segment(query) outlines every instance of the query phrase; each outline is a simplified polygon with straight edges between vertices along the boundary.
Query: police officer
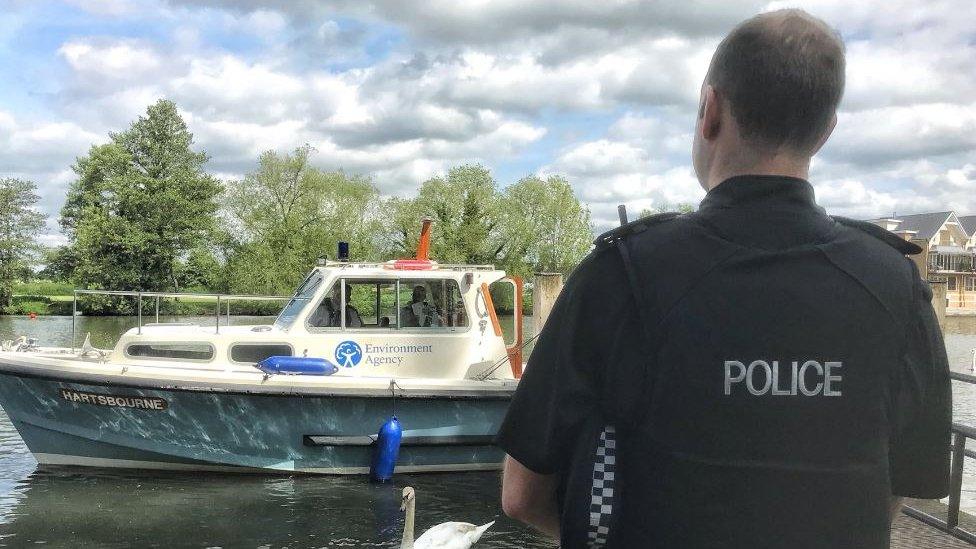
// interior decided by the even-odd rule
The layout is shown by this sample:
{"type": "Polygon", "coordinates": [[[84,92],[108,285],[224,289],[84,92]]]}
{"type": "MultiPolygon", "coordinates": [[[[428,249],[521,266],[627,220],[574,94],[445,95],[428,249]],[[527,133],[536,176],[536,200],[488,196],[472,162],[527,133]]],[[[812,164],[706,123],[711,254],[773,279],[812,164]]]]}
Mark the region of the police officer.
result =
{"type": "Polygon", "coordinates": [[[889,547],[890,526],[901,496],[936,498],[947,495],[951,406],[947,362],[942,338],[930,302],[932,293],[909,258],[919,247],[871,224],[826,215],[807,180],[810,160],[832,132],[844,82],[844,48],[839,36],[822,22],[798,10],[762,14],[740,24],[718,46],[703,85],[693,147],[694,168],[707,194],[696,213],[648,217],[600,236],[595,248],[569,278],[532,355],[497,440],[507,453],[501,503],[506,513],[562,540],[563,547],[746,548],[880,549],[889,547]]]}

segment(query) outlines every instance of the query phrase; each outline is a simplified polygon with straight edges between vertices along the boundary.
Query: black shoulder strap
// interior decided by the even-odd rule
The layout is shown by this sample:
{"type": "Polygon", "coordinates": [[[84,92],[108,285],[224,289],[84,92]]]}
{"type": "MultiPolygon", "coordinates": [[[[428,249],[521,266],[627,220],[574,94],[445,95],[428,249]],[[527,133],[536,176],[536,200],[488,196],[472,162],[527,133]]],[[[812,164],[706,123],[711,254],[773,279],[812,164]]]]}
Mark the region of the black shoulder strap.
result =
{"type": "Polygon", "coordinates": [[[604,247],[612,244],[629,235],[642,232],[652,226],[674,219],[682,214],[678,212],[666,212],[644,217],[618,227],[604,233],[597,237],[594,243],[598,248],[604,247]]]}
{"type": "Polygon", "coordinates": [[[916,255],[922,252],[921,247],[871,222],[852,219],[840,216],[831,216],[833,220],[843,225],[857,229],[870,235],[880,240],[893,247],[903,254],[908,255],[916,255]]]}
{"type": "MultiPolygon", "coordinates": [[[[651,332],[647,329],[652,325],[650,321],[647,317],[647,309],[644,307],[645,299],[643,288],[638,279],[627,245],[622,239],[617,239],[616,244],[618,249],[626,272],[632,294],[637,305],[638,317],[641,326],[641,331],[644,336],[639,344],[648,346],[645,351],[650,357],[651,332]]],[[[653,391],[649,390],[651,384],[648,383],[648,372],[644,369],[645,377],[642,384],[645,388],[646,394],[652,395],[653,391]]],[[[650,399],[643,403],[649,408],[651,407],[650,399]]],[[[637,417],[639,414],[634,413],[631,417],[637,417]]]]}

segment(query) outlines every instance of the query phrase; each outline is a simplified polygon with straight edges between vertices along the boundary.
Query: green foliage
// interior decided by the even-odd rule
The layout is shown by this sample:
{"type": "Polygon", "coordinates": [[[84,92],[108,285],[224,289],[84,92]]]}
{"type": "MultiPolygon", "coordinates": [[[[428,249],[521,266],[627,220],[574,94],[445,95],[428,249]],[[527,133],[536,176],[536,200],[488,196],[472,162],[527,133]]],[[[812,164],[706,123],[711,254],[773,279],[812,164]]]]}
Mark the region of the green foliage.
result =
{"type": "Polygon", "coordinates": [[[82,287],[136,290],[178,290],[186,284],[180,278],[181,264],[191,250],[209,240],[214,231],[221,184],[201,168],[208,157],[203,153],[191,150],[193,138],[172,102],[161,99],[123,133],[111,134],[111,143],[92,147],[86,157],[79,158],[74,168],[78,178],[71,185],[60,219],[61,226],[68,236],[77,261],[72,273],[72,280],[82,287]]]}
{"type": "Polygon", "coordinates": [[[499,208],[499,197],[494,180],[487,169],[479,165],[465,165],[452,168],[445,178],[437,177],[429,179],[421,185],[417,197],[411,200],[395,199],[388,201],[386,205],[390,222],[388,229],[391,236],[388,241],[392,245],[386,252],[391,256],[414,256],[417,248],[422,217],[430,217],[435,223],[431,246],[431,256],[439,262],[480,264],[497,262],[503,249],[497,229],[499,208]]]}
{"type": "Polygon", "coordinates": [[[58,246],[60,247],[45,249],[43,256],[44,268],[37,273],[37,277],[43,280],[67,283],[71,280],[74,272],[77,266],[78,260],[77,250],[71,246],[58,246]]]}
{"type": "Polygon", "coordinates": [[[36,279],[31,281],[14,284],[13,291],[16,299],[25,296],[71,296],[74,289],[73,285],[69,283],[40,279],[36,279]]]}
{"type": "Polygon", "coordinates": [[[509,273],[527,276],[534,272],[570,272],[589,251],[593,239],[588,209],[578,201],[568,181],[559,176],[551,176],[546,179],[531,175],[506,188],[502,198],[501,227],[507,250],[504,265],[509,273]]]}
{"type": "Polygon", "coordinates": [[[11,315],[30,315],[28,314],[44,315],[51,314],[51,303],[43,301],[19,301],[3,307],[4,314],[11,315]]]}
{"type": "Polygon", "coordinates": [[[36,238],[45,221],[45,216],[35,210],[39,197],[36,192],[36,185],[32,182],[11,178],[0,178],[0,307],[5,307],[10,304],[15,281],[30,272],[29,266],[31,261],[37,258],[41,250],[36,243],[36,238]]]}
{"type": "Polygon", "coordinates": [[[495,263],[510,273],[526,276],[539,271],[569,272],[585,255],[591,246],[592,237],[588,210],[581,204],[564,178],[554,176],[544,179],[534,176],[526,177],[500,192],[489,171],[480,165],[451,168],[446,178],[433,178],[423,183],[415,199],[394,198],[387,201],[387,256],[413,256],[419,239],[420,218],[429,217],[436,221],[430,250],[433,258],[444,263],[495,263]]]}
{"type": "Polygon", "coordinates": [[[261,155],[258,169],[228,186],[225,205],[232,227],[227,251],[228,287],[237,293],[278,295],[291,293],[318,258],[335,255],[336,243],[341,240],[350,242],[350,255],[357,260],[378,260],[376,240],[382,229],[377,219],[378,193],[368,179],[349,176],[341,172],[326,172],[312,167],[308,161],[313,149],[307,145],[296,149],[291,155],[280,155],[271,151],[261,155]]]}
{"type": "Polygon", "coordinates": [[[183,282],[184,289],[188,291],[205,292],[213,291],[221,287],[220,275],[223,268],[212,251],[202,246],[198,246],[189,251],[185,260],[178,267],[177,278],[183,282]]]}
{"type": "Polygon", "coordinates": [[[16,295],[11,298],[11,305],[15,305],[24,303],[29,302],[40,302],[44,303],[49,304],[53,301],[50,296],[42,295],[16,295]]]}

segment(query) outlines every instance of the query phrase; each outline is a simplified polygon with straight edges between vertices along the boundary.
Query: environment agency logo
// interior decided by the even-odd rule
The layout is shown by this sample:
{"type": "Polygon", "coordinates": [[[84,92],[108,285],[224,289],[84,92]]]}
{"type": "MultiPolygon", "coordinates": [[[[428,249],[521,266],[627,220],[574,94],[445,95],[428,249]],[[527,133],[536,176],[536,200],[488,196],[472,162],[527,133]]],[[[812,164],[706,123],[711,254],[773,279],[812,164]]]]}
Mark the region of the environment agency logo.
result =
{"type": "Polygon", "coordinates": [[[349,368],[356,366],[362,359],[363,354],[360,346],[355,341],[347,340],[338,344],[335,350],[335,358],[339,365],[349,368]]]}

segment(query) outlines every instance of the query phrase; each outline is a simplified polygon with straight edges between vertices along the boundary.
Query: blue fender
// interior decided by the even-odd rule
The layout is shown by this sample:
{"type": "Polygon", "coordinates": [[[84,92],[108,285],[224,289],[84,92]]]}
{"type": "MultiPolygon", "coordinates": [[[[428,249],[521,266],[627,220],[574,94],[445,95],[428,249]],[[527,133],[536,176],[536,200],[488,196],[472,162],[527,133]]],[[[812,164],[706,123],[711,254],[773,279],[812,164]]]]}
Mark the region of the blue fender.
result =
{"type": "Polygon", "coordinates": [[[271,356],[261,361],[255,365],[258,369],[267,374],[272,375],[309,375],[328,376],[338,372],[339,368],[329,361],[323,358],[284,356],[271,356]]]}
{"type": "Polygon", "coordinates": [[[373,482],[386,482],[392,479],[398,457],[399,449],[402,436],[402,428],[396,416],[392,417],[380,427],[375,445],[370,471],[370,477],[373,482]]]}

